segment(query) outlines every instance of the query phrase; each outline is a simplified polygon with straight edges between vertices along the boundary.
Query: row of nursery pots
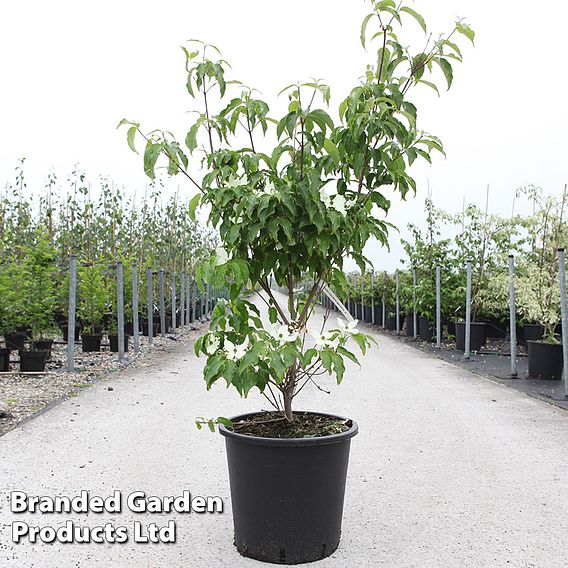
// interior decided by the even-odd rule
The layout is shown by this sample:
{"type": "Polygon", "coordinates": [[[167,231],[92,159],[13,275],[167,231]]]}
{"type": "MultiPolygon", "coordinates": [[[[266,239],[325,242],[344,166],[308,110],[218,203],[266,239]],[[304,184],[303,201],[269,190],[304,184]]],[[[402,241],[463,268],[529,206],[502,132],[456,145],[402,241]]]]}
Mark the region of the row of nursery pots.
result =
{"type": "MultiPolygon", "coordinates": [[[[562,343],[550,343],[543,341],[544,328],[537,324],[525,324],[517,328],[517,337],[519,341],[527,345],[528,355],[529,378],[557,380],[562,379],[563,361],[562,343]]],[[[470,350],[474,352],[481,351],[486,342],[487,338],[505,338],[508,334],[501,321],[490,321],[484,322],[472,322],[470,332],[470,350]]],[[[373,323],[373,310],[375,325],[383,326],[383,313],[382,306],[369,306],[358,303],[351,303],[348,308],[352,316],[368,323],[373,323]]],[[[465,322],[447,322],[448,334],[455,337],[457,351],[465,351],[465,322]]],[[[426,317],[420,316],[416,318],[418,326],[417,337],[424,341],[431,342],[434,337],[434,326],[426,317]]],[[[414,336],[414,318],[413,314],[405,316],[401,314],[399,322],[403,324],[407,336],[414,336]]],[[[392,331],[396,330],[396,316],[387,311],[384,324],[385,328],[392,331]]],[[[560,324],[556,330],[559,335],[562,331],[560,324]]]]}

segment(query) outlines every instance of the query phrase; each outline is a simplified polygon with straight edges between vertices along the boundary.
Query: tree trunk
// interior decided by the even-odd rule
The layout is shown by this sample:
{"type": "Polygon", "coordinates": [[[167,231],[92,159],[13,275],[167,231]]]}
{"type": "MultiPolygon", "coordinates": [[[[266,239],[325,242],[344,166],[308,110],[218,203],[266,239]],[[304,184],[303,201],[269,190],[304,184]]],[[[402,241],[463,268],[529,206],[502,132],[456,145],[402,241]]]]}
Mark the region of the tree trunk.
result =
{"type": "Polygon", "coordinates": [[[292,411],[292,393],[290,392],[285,391],[283,394],[284,410],[287,421],[291,423],[295,420],[294,419],[292,411]]]}

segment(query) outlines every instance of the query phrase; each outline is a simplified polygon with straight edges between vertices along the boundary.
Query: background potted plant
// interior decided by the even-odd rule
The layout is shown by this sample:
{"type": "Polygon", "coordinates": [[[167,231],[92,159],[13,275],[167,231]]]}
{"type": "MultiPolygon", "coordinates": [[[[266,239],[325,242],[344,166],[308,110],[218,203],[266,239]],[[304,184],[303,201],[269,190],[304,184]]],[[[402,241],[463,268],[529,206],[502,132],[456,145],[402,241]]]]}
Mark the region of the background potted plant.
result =
{"type": "Polygon", "coordinates": [[[170,133],[159,131],[143,134],[138,123],[124,120],[131,149],[138,134],[145,138],[144,168],[152,178],[159,156],[165,157],[169,174],[182,173],[199,191],[191,207],[204,206],[211,226],[218,228],[222,247],[198,271],[198,281],[229,287],[229,299],[215,306],[209,332],[195,342],[196,353],[207,357],[203,374],[208,388],[221,378],[243,396],[256,387],[274,407],[274,414],[256,413],[218,421],[227,445],[236,545],[241,554],[266,561],[291,564],[316,560],[331,554],[338,546],[350,439],[358,432],[354,421],[319,413],[293,411],[296,395],[322,372],[343,380],[346,360],[357,361],[350,345],[356,344],[364,353],[372,339],[357,330],[356,323],[341,322],[328,331],[311,329],[309,323],[320,288],[325,282],[338,289],[347,287],[342,265],[347,255],[354,259],[363,274],[368,263],[362,251],[371,236],[386,245],[389,227],[376,213],[388,213],[390,204],[381,188],[389,186],[404,196],[416,186],[407,169],[418,157],[430,159],[431,151],[442,151],[440,140],[417,129],[417,109],[408,99],[409,88],[420,83],[438,89],[429,79],[435,64],[450,85],[453,80],[450,59],[461,60],[461,52],[451,37],[460,33],[473,40],[473,31],[460,20],[451,32],[413,55],[399,43],[393,28],[409,15],[425,30],[424,19],[408,6],[386,0],[371,3],[373,10],[362,23],[362,42],[370,35],[369,23],[377,24],[378,49],[362,80],[339,105],[339,122],[316,104],[318,95],[329,104],[330,88],[319,80],[295,84],[284,89],[289,98],[288,112],[279,120],[270,120],[268,104],[253,97],[253,90],[243,87],[218,114],[211,113],[214,88],[222,100],[226,96],[225,62],[214,47],[194,43],[185,49],[188,93],[202,100],[203,106],[184,141],[190,152],[198,148],[200,136],[204,134],[206,172],[200,184],[190,172],[188,155],[170,133]],[[261,320],[258,308],[241,294],[249,282],[260,287],[267,305],[269,322],[261,320]],[[259,131],[265,131],[274,126],[278,143],[272,147],[261,146],[259,131]],[[312,283],[306,295],[296,293],[297,286],[307,275],[312,283]],[[270,289],[270,277],[287,292],[284,301],[270,289]],[[246,137],[245,147],[237,144],[241,131],[246,137]]]}
{"type": "Polygon", "coordinates": [[[543,339],[527,340],[530,378],[561,379],[563,364],[562,346],[557,333],[560,320],[560,298],[557,249],[566,245],[565,211],[567,194],[565,189],[561,200],[550,197],[544,197],[540,189],[532,186],[524,191],[535,202],[534,215],[528,220],[527,227],[530,247],[524,256],[518,271],[518,301],[520,314],[528,321],[537,323],[543,331],[543,339]]]}
{"type": "Polygon", "coordinates": [[[105,314],[108,303],[108,297],[103,269],[100,265],[93,263],[86,263],[79,268],[77,277],[78,281],[77,287],[78,297],[78,312],[82,325],[82,329],[81,338],[83,351],[87,352],[100,351],[102,337],[103,323],[103,315],[105,314]]]}

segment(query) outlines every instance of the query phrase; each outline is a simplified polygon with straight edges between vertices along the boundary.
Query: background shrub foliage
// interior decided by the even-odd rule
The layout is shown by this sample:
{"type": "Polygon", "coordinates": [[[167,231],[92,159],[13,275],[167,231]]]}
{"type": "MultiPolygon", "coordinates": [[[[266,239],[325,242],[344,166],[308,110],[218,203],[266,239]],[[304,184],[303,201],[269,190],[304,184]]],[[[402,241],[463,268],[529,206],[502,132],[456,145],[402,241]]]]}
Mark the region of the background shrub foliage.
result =
{"type": "Polygon", "coordinates": [[[256,385],[291,422],[293,398],[316,373],[327,372],[342,380],[345,358],[356,359],[346,348],[347,340],[354,340],[364,351],[370,340],[352,328],[338,327],[323,338],[314,332],[317,348],[304,348],[304,337],[319,287],[325,282],[341,290],[347,286],[342,266],[345,257],[352,257],[363,271],[367,263],[362,250],[371,237],[387,245],[389,224],[383,219],[391,206],[384,189],[406,195],[416,189],[408,168],[418,159],[430,161],[432,151],[444,152],[439,139],[418,129],[417,110],[410,97],[412,87],[424,85],[437,91],[441,79],[449,89],[453,79],[452,64],[462,59],[458,36],[474,39],[474,32],[460,19],[450,31],[435,38],[428,32],[423,17],[406,3],[384,0],[370,2],[372,10],[362,22],[361,41],[366,48],[375,45],[363,78],[340,103],[335,119],[325,110],[330,101],[330,87],[320,81],[299,82],[281,90],[288,98],[288,108],[283,117],[272,118],[268,103],[255,97],[255,91],[225,77],[228,66],[216,48],[196,41],[184,46],[187,93],[199,102],[196,120],[180,143],[167,131],[142,132],[139,123],[126,120],[128,144],[136,151],[135,139],[141,136],[145,140],[144,169],[152,179],[157,162],[165,157],[168,173],[184,175],[199,191],[192,202],[192,211],[199,205],[208,211],[209,224],[218,229],[224,250],[201,269],[201,277],[222,286],[227,279],[232,283],[229,304],[217,307],[209,334],[197,342],[196,349],[208,357],[204,372],[208,388],[221,377],[245,396],[256,385]],[[240,298],[240,292],[249,280],[261,287],[269,298],[270,318],[277,330],[265,329],[254,306],[240,298]],[[414,52],[398,39],[404,19],[421,28],[427,36],[426,47],[414,52]],[[277,285],[287,290],[286,305],[280,305],[269,288],[269,275],[273,274],[277,285]],[[188,155],[200,150],[204,175],[198,183],[188,155]],[[314,283],[306,296],[296,296],[295,284],[307,277],[314,283]]]}
{"type": "Polygon", "coordinates": [[[183,271],[194,273],[198,262],[208,257],[217,244],[216,235],[188,217],[189,202],[176,196],[162,201],[160,181],[153,182],[138,198],[135,192],[129,199],[124,191],[104,177],[95,184],[88,182],[85,173],[77,168],[63,184],[50,172],[44,188],[27,188],[23,159],[17,167],[15,179],[0,194],[0,333],[12,332],[19,328],[31,328],[34,339],[53,332],[56,322],[66,318],[68,306],[69,256],[74,253],[78,258],[78,314],[85,331],[93,331],[102,325],[104,315],[108,327],[113,325],[113,316],[116,312],[116,263],[119,259],[125,263],[125,296],[128,319],[131,314],[130,266],[138,266],[140,273],[140,310],[146,312],[147,288],[145,284],[146,267],[163,268],[167,274],[167,286],[171,286],[171,274],[183,271]]]}

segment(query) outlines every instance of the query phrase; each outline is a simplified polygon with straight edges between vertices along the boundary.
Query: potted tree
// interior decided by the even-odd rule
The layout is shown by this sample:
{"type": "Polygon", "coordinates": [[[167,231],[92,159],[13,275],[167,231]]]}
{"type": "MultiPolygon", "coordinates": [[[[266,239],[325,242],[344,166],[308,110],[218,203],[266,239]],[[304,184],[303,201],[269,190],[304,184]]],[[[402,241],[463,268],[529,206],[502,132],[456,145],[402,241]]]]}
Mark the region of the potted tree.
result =
{"type": "Polygon", "coordinates": [[[362,38],[365,43],[371,21],[378,25],[377,39],[380,46],[363,79],[340,104],[338,122],[315,103],[319,94],[327,105],[330,99],[329,87],[318,80],[286,87],[289,103],[285,116],[275,122],[269,118],[269,107],[244,86],[216,116],[210,110],[214,88],[222,99],[226,93],[225,64],[213,47],[200,44],[185,49],[188,93],[203,100],[203,109],[184,140],[191,153],[198,147],[200,134],[205,134],[206,171],[201,183],[190,173],[189,159],[179,143],[166,132],[141,133],[139,124],[128,120],[128,141],[133,150],[137,133],[145,138],[144,169],[152,178],[159,156],[165,156],[170,174],[181,173],[200,191],[192,201],[192,210],[201,204],[219,235],[223,247],[198,269],[198,281],[229,287],[229,299],[215,306],[209,332],[195,342],[196,353],[207,357],[203,374],[208,388],[221,378],[245,397],[255,387],[273,404],[274,413],[258,412],[220,420],[220,432],[226,439],[235,531],[234,543],[241,554],[264,561],[287,564],[313,561],[328,556],[338,547],[350,440],[358,431],[353,419],[294,410],[297,394],[322,372],[343,380],[346,360],[358,361],[350,347],[357,344],[364,353],[372,339],[356,329],[356,322],[341,322],[327,331],[310,329],[310,320],[320,288],[325,282],[333,288],[345,289],[344,258],[350,255],[363,273],[368,264],[362,249],[372,236],[385,245],[388,241],[388,224],[376,214],[390,209],[383,190],[387,185],[404,196],[416,186],[407,169],[413,161],[443,147],[438,139],[416,129],[417,108],[408,100],[409,88],[422,82],[435,87],[428,77],[436,63],[451,85],[452,74],[449,58],[462,59],[451,35],[461,32],[473,40],[473,31],[460,20],[453,31],[414,55],[401,46],[393,28],[409,15],[425,28],[424,20],[412,8],[387,0],[372,3],[373,11],[363,21],[362,38]],[[251,289],[258,285],[267,304],[269,322],[263,320],[257,307],[240,294],[251,281],[251,289]],[[273,126],[279,142],[272,148],[262,148],[258,130],[266,131],[273,126]],[[305,296],[296,294],[296,286],[307,275],[312,283],[305,296]],[[270,276],[286,292],[284,301],[269,287],[270,276]],[[241,129],[246,136],[245,147],[236,145],[241,129]]]}
{"type": "Polygon", "coordinates": [[[100,351],[102,337],[103,323],[103,317],[106,311],[108,303],[107,300],[108,296],[106,288],[106,283],[103,270],[100,265],[93,263],[85,263],[79,268],[77,277],[78,309],[78,314],[81,321],[82,329],[81,338],[83,352],[93,352],[100,351]]]}
{"type": "Polygon", "coordinates": [[[23,266],[25,274],[23,289],[19,291],[25,299],[25,306],[24,311],[26,318],[31,324],[31,342],[29,350],[20,350],[20,371],[44,371],[47,360],[51,357],[52,339],[46,336],[47,332],[52,331],[54,327],[54,320],[53,316],[56,303],[56,298],[54,286],[55,252],[49,243],[46,233],[40,230],[33,245],[27,248],[23,266]]]}
{"type": "Polygon", "coordinates": [[[518,271],[518,284],[517,288],[519,311],[527,321],[534,322],[542,329],[542,339],[527,339],[529,366],[529,378],[562,379],[563,357],[562,346],[557,333],[560,316],[560,297],[557,250],[566,245],[566,229],[564,219],[567,195],[565,190],[561,200],[550,197],[544,197],[540,189],[532,187],[529,194],[537,204],[534,215],[527,222],[530,246],[518,271]]]}

